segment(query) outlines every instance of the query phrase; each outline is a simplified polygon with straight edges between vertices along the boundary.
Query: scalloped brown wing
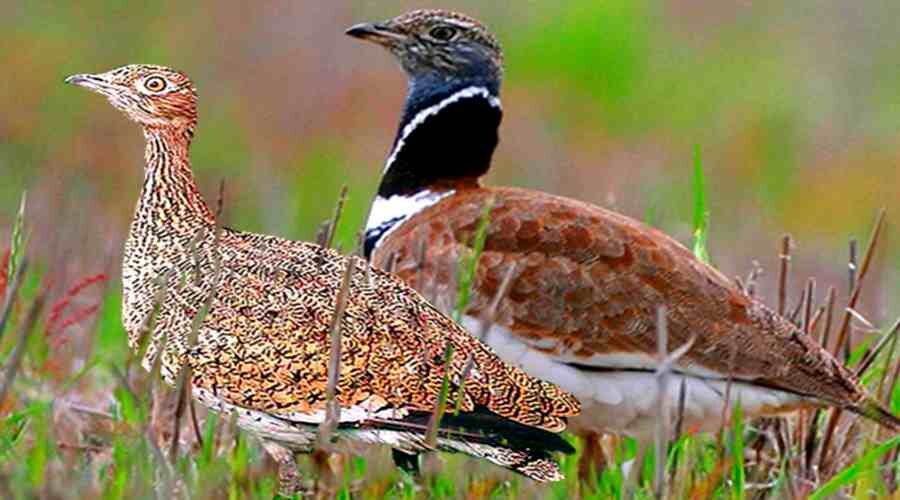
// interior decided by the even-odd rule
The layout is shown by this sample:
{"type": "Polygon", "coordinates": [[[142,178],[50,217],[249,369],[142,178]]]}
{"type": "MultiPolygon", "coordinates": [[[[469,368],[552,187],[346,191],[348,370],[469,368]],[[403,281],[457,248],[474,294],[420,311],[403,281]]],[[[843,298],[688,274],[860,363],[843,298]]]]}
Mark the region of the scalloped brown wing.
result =
{"type": "MultiPolygon", "coordinates": [[[[198,345],[191,355],[195,386],[210,390],[232,404],[313,423],[323,420],[330,344],[329,329],[347,258],[313,245],[246,233],[226,232],[221,247],[224,271],[221,285],[201,330],[198,345]]],[[[343,325],[341,371],[337,394],[345,417],[365,419],[379,411],[432,411],[443,380],[445,345],[453,344],[450,401],[456,401],[459,381],[468,357],[474,359],[474,371],[465,384],[462,411],[471,411],[479,405],[502,417],[555,432],[565,429],[565,417],[578,414],[579,404],[574,397],[507,364],[396,277],[373,268],[371,286],[361,260],[357,259],[343,325]]]]}
{"type": "Polygon", "coordinates": [[[431,298],[447,304],[456,294],[457,261],[469,249],[486,202],[493,198],[485,248],[478,265],[469,314],[480,317],[488,310],[510,266],[516,265],[512,285],[499,305],[495,322],[529,345],[567,362],[591,364],[591,356],[656,353],[656,306],[666,305],[669,318],[669,345],[671,350],[697,336],[694,344],[680,364],[680,369],[693,374],[726,376],[734,354],[733,377],[756,384],[808,396],[843,406],[857,405],[866,397],[853,376],[820,347],[792,325],[743,293],[719,272],[697,260],[689,250],[659,231],[623,216],[589,204],[536,192],[504,188],[464,189],[420,213],[392,232],[374,255],[375,265],[393,265],[393,271],[431,298]]]}

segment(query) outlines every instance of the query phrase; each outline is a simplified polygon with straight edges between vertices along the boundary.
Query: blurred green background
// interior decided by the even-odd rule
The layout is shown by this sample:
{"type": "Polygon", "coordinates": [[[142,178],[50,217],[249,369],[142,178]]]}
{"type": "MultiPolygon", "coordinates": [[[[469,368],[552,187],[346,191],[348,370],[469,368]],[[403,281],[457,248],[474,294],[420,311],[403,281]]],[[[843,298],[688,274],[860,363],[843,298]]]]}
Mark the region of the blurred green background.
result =
{"type": "MultiPolygon", "coordinates": [[[[414,7],[437,6],[464,11],[486,22],[499,35],[507,55],[502,141],[489,182],[536,188],[597,203],[653,223],[688,244],[691,237],[693,148],[702,146],[711,219],[710,249],[714,262],[729,276],[745,274],[755,259],[765,267],[762,292],[770,298],[775,291],[777,240],[787,231],[797,239],[794,284],[816,275],[820,296],[831,283],[846,294],[847,239],[867,237],[877,207],[888,207],[890,220],[900,218],[900,33],[900,1],[817,1],[623,0],[406,2],[402,1],[138,2],[88,0],[79,2],[12,2],[0,0],[0,178],[0,236],[6,239],[22,189],[28,189],[31,248],[59,278],[115,269],[140,185],[143,149],[140,131],[100,98],[61,84],[64,76],[141,62],[169,65],[190,73],[201,94],[201,120],[193,156],[200,185],[211,200],[221,178],[227,181],[227,222],[239,228],[311,240],[320,222],[330,216],[341,184],[349,185],[348,213],[338,236],[347,248],[363,218],[393,136],[405,91],[405,78],[387,52],[344,36],[343,29],[356,22],[388,18],[414,7]]],[[[868,318],[882,325],[900,310],[900,254],[895,223],[890,225],[865,302],[868,318]]]]}

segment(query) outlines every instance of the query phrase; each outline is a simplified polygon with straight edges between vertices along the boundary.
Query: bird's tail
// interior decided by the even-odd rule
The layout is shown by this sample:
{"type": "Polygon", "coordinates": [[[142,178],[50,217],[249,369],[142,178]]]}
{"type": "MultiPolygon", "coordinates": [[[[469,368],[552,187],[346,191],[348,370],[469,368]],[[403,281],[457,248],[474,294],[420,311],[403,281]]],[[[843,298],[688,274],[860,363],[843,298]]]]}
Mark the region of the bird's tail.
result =
{"type": "Polygon", "coordinates": [[[868,396],[859,404],[849,408],[849,410],[873,421],[895,434],[900,433],[900,419],[879,401],[870,396],[868,396]]]}
{"type": "Polygon", "coordinates": [[[446,452],[459,452],[477,458],[484,459],[496,465],[523,475],[538,482],[551,482],[561,480],[565,478],[557,462],[552,458],[550,454],[540,450],[526,449],[517,449],[513,447],[499,446],[456,440],[438,438],[439,449],[446,452]]]}
{"type": "MultiPolygon", "coordinates": [[[[480,409],[472,412],[444,415],[437,433],[436,448],[441,451],[462,453],[485,460],[540,482],[558,481],[565,478],[553,456],[557,452],[568,454],[575,452],[572,446],[557,434],[504,419],[486,410],[480,409]]],[[[404,420],[387,420],[369,421],[367,425],[377,427],[382,431],[402,433],[407,437],[399,450],[412,454],[433,449],[424,441],[430,413],[409,414],[404,420]]]]}

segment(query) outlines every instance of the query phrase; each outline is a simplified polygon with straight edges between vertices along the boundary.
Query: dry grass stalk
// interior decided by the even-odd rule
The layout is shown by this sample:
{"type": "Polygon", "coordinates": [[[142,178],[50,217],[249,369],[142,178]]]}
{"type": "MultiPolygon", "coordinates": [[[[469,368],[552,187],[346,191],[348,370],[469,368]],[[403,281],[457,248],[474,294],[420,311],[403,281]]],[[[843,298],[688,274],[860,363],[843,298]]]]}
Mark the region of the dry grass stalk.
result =
{"type": "Polygon", "coordinates": [[[779,280],[778,294],[777,311],[779,315],[784,315],[786,307],[786,299],[788,278],[790,267],[792,240],[790,235],[785,235],[782,240],[781,252],[779,256],[780,261],[779,280]]]}
{"type": "Polygon", "coordinates": [[[854,287],[847,304],[840,328],[838,331],[837,344],[837,351],[843,350],[846,346],[850,330],[850,323],[853,316],[853,312],[858,304],[865,278],[873,258],[874,252],[880,239],[884,227],[885,217],[885,211],[881,210],[879,214],[864,257],[863,263],[859,271],[858,276],[854,274],[854,287]]]}
{"type": "MultiPolygon", "coordinates": [[[[654,488],[664,488],[666,447],[669,436],[668,430],[671,423],[671,419],[667,403],[668,399],[665,395],[667,393],[672,371],[681,359],[694,345],[697,337],[693,337],[672,352],[668,354],[668,336],[667,313],[664,307],[659,307],[657,314],[657,325],[658,361],[655,373],[658,391],[656,404],[659,410],[658,415],[655,442],[655,448],[657,460],[654,488]]],[[[683,418],[685,388],[682,382],[679,404],[679,420],[683,418]]]]}
{"type": "Polygon", "coordinates": [[[816,283],[815,278],[809,278],[805,291],[804,302],[804,310],[802,326],[807,335],[811,335],[812,331],[812,314],[816,283]]]}
{"type": "MultiPolygon", "coordinates": [[[[672,436],[676,441],[682,435],[685,409],[686,405],[686,379],[682,378],[679,385],[678,404],[672,436]]],[[[668,479],[670,489],[677,485],[676,481],[679,469],[679,457],[686,453],[682,451],[683,452],[674,454],[673,461],[668,479]]],[[[675,498],[681,498],[684,496],[675,491],[673,494],[675,498]]],[[[689,462],[690,457],[686,458],[689,462]]]]}
{"type": "Polygon", "coordinates": [[[855,370],[855,375],[860,378],[873,364],[883,349],[889,342],[893,343],[895,338],[900,331],[900,321],[899,319],[888,332],[880,338],[877,344],[867,352],[855,370]]]}
{"type": "MultiPolygon", "coordinates": [[[[887,377],[894,360],[896,352],[897,340],[898,336],[897,334],[900,329],[900,318],[897,319],[889,335],[891,337],[889,353],[883,362],[884,368],[878,382],[876,393],[876,398],[881,401],[884,395],[883,391],[887,377]]],[[[890,400],[886,401],[886,406],[890,407],[890,400]]]]}
{"type": "Polygon", "coordinates": [[[654,487],[655,497],[660,499],[665,498],[665,454],[668,438],[669,414],[666,393],[668,389],[671,367],[663,364],[668,354],[668,322],[667,309],[660,305],[657,309],[657,343],[659,366],[656,374],[657,396],[656,404],[658,411],[657,423],[655,431],[655,464],[654,487]]]}
{"type": "Polygon", "coordinates": [[[432,297],[429,297],[425,292],[424,270],[427,252],[427,247],[424,240],[421,240],[415,250],[416,274],[414,289],[422,291],[422,295],[431,302],[433,302],[432,297]]]}
{"type": "Polygon", "coordinates": [[[0,407],[6,398],[6,396],[14,381],[27,345],[28,337],[35,326],[37,322],[46,298],[44,290],[38,294],[38,295],[32,302],[22,322],[19,326],[14,347],[4,368],[3,380],[0,384],[0,407]]]}
{"type": "Polygon", "coordinates": [[[333,244],[335,233],[342,215],[348,192],[348,186],[342,186],[332,219],[329,226],[326,242],[324,246],[331,247],[333,244]]]}
{"type": "Polygon", "coordinates": [[[856,285],[858,267],[857,269],[858,255],[858,240],[852,237],[849,242],[848,278],[848,294],[852,293],[856,285]]]}
{"type": "MultiPolygon", "coordinates": [[[[803,304],[803,313],[801,325],[802,331],[808,336],[812,336],[812,313],[815,291],[815,286],[816,282],[814,278],[809,278],[805,288],[802,302],[803,304]]],[[[807,436],[806,431],[810,430],[808,422],[811,416],[808,410],[799,410],[795,430],[795,443],[799,444],[803,444],[807,443],[807,436]]],[[[800,457],[801,459],[800,470],[807,470],[809,463],[806,453],[801,453],[800,457]]]]}
{"type": "Polygon", "coordinates": [[[155,327],[162,304],[168,295],[168,291],[174,272],[170,269],[159,275],[155,281],[157,289],[152,305],[150,313],[143,320],[139,330],[139,335],[135,343],[135,348],[130,351],[126,361],[125,380],[129,380],[132,365],[135,359],[141,364],[151,343],[151,334],[155,327]]]}
{"type": "Polygon", "coordinates": [[[677,438],[682,435],[683,430],[684,416],[686,405],[686,379],[682,378],[679,389],[678,406],[678,411],[675,422],[673,436],[677,438]]]}
{"type": "Polygon", "coordinates": [[[803,318],[801,314],[803,311],[806,304],[806,291],[805,287],[799,290],[796,305],[788,317],[789,321],[802,330],[805,329],[802,322],[803,318]]]}
{"type": "MultiPolygon", "coordinates": [[[[215,217],[216,223],[214,230],[212,247],[210,251],[213,263],[213,272],[211,289],[194,318],[187,345],[189,352],[195,349],[201,326],[212,305],[220,285],[223,270],[222,257],[218,250],[221,242],[221,235],[224,229],[225,182],[223,178],[219,183],[215,217]]],[[[196,414],[196,410],[192,397],[191,368],[185,357],[182,364],[175,390],[177,397],[176,409],[172,424],[173,428],[169,452],[169,457],[173,464],[176,463],[180,438],[181,422],[186,408],[190,408],[191,424],[197,442],[202,446],[203,440],[196,414]]],[[[199,264],[202,258],[198,246],[194,245],[191,249],[193,254],[193,259],[196,264],[195,271],[195,278],[197,284],[202,283],[201,268],[199,264]]],[[[198,231],[196,242],[202,241],[205,231],[198,231]]]]}
{"type": "MultiPolygon", "coordinates": [[[[829,351],[828,347],[831,333],[833,326],[834,313],[836,297],[836,287],[830,285],[827,294],[824,317],[825,317],[825,322],[822,333],[820,345],[825,349],[829,351]]],[[[838,350],[835,349],[831,351],[836,356],[838,350]]]]}
{"type": "Polygon", "coordinates": [[[479,327],[477,338],[487,343],[491,328],[496,319],[500,303],[507,294],[518,267],[517,263],[513,262],[506,271],[499,287],[493,298],[487,313],[482,318],[479,327]]]}
{"type": "MultiPolygon", "coordinates": [[[[506,272],[500,286],[492,299],[491,303],[486,313],[482,315],[479,324],[479,329],[476,338],[486,342],[495,321],[500,302],[506,296],[517,268],[517,263],[512,263],[506,272]]],[[[455,407],[455,413],[459,413],[463,399],[465,385],[474,367],[474,359],[471,354],[467,358],[462,374],[455,407]]]]}
{"type": "Polygon", "coordinates": [[[149,425],[144,430],[143,435],[154,457],[156,463],[159,464],[158,470],[161,474],[159,489],[159,498],[174,498],[176,480],[175,479],[176,473],[167,460],[157,442],[152,435],[149,425]]]}
{"type": "Polygon", "coordinates": [[[892,396],[896,388],[898,380],[900,377],[900,363],[896,363],[892,372],[890,382],[888,386],[888,389],[885,395],[884,403],[889,406],[891,401],[892,396]]]}
{"type": "MultiPolygon", "coordinates": [[[[851,273],[854,281],[854,285],[847,304],[848,309],[855,308],[859,299],[867,272],[884,227],[886,212],[883,208],[878,214],[861,267],[857,276],[855,272],[851,273]]],[[[822,443],[819,462],[822,469],[828,466],[828,455],[833,436],[842,413],[841,408],[835,408],[831,411],[822,443]]],[[[848,337],[850,327],[851,313],[846,310],[839,330],[834,353],[840,352],[843,350],[848,337]]],[[[851,262],[855,271],[855,263],[851,257],[851,262]]]]}
{"type": "Polygon", "coordinates": [[[354,258],[348,258],[346,268],[342,278],[341,286],[337,294],[335,310],[330,327],[330,353],[326,391],[326,417],[319,429],[317,438],[319,449],[329,450],[332,435],[340,420],[340,406],[336,399],[336,395],[340,374],[341,344],[341,328],[346,309],[350,286],[355,268],[355,262],[354,258]]]}
{"type": "Polygon", "coordinates": [[[736,348],[732,348],[729,357],[728,376],[724,393],[724,403],[721,416],[719,432],[719,443],[723,450],[725,449],[725,440],[726,432],[730,418],[730,412],[731,406],[730,402],[733,383],[733,378],[734,368],[736,361],[737,353],[736,348]]]}
{"type": "MultiPolygon", "coordinates": [[[[824,305],[820,305],[816,308],[816,312],[812,316],[808,330],[808,335],[813,335],[818,329],[820,323],[825,311],[826,307],[824,305]]],[[[817,342],[822,339],[816,338],[817,342]]]]}
{"type": "Polygon", "coordinates": [[[877,330],[873,323],[867,319],[864,315],[855,309],[849,307],[845,310],[852,316],[852,319],[854,319],[865,327],[871,332],[877,330]]]}

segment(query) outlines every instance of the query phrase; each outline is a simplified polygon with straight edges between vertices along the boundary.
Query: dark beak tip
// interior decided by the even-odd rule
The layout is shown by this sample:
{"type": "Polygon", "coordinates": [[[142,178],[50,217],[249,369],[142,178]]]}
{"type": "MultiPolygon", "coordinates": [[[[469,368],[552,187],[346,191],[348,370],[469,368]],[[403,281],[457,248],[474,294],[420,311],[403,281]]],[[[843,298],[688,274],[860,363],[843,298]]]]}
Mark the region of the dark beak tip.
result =
{"type": "Polygon", "coordinates": [[[374,28],[371,24],[367,23],[363,23],[352,26],[345,31],[346,35],[356,38],[364,38],[374,33],[374,28]]]}

